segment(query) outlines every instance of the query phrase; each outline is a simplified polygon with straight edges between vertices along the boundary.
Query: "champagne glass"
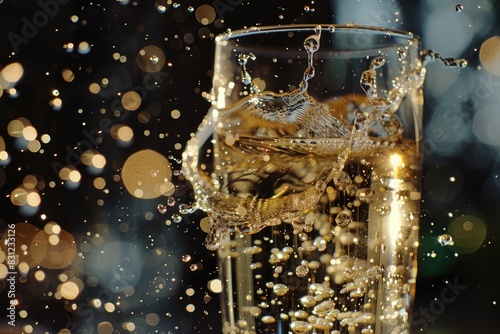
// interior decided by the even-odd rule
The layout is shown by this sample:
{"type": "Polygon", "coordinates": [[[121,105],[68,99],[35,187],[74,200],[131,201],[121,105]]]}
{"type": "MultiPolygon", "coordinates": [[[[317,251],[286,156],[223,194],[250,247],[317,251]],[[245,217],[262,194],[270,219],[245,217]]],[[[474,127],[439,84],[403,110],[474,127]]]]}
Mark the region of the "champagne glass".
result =
{"type": "Polygon", "coordinates": [[[420,160],[419,155],[423,102],[422,88],[425,72],[419,38],[408,32],[353,25],[285,25],[253,28],[226,33],[217,37],[212,91],[207,96],[213,105],[183,152],[183,170],[194,189],[195,205],[207,213],[209,221],[205,243],[209,251],[217,252],[222,289],[221,307],[223,333],[350,333],[409,333],[411,308],[414,298],[417,267],[420,191],[420,160]]]}

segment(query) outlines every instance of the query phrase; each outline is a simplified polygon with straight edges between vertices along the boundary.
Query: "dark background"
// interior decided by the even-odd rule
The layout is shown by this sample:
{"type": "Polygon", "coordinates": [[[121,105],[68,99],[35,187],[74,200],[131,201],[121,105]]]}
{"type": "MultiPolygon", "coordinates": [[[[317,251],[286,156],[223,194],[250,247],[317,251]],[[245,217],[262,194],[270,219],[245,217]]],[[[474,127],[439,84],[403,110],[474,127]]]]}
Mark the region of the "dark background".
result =
{"type": "MultiPolygon", "coordinates": [[[[349,23],[376,25],[412,31],[422,37],[424,48],[431,48],[448,56],[467,58],[470,66],[460,70],[448,68],[437,62],[430,65],[424,88],[425,98],[423,168],[423,206],[416,303],[412,329],[414,333],[440,334],[496,332],[500,292],[497,275],[500,192],[497,130],[500,78],[482,65],[479,51],[486,40],[499,34],[499,3],[493,0],[462,2],[463,10],[455,10],[456,3],[449,1],[258,1],[223,0],[205,1],[108,1],[100,3],[88,1],[0,1],[0,70],[12,63],[20,63],[25,71],[12,92],[5,88],[0,100],[0,134],[9,158],[0,162],[0,230],[5,231],[8,224],[25,222],[42,229],[51,220],[73,236],[77,251],[74,262],[64,268],[33,267],[16,283],[16,293],[22,301],[15,327],[7,326],[7,317],[0,318],[0,332],[68,333],[127,333],[127,324],[135,323],[134,333],[220,333],[219,296],[206,285],[217,277],[215,257],[203,245],[205,234],[200,228],[203,211],[184,216],[177,222],[178,204],[190,201],[189,188],[179,171],[181,155],[187,141],[207,111],[210,104],[201,95],[210,91],[214,35],[247,26],[298,23],[349,23]],[[128,193],[117,176],[127,157],[141,149],[153,149],[169,159],[176,191],[171,196],[177,202],[163,214],[157,210],[158,204],[167,204],[167,197],[146,200],[135,198],[128,193]],[[9,132],[8,123],[24,117],[37,131],[39,141],[43,133],[50,135],[51,140],[32,152],[26,142],[9,132]],[[29,175],[35,176],[41,203],[34,207],[13,205],[11,194],[29,175]],[[153,74],[143,70],[137,58],[140,49],[153,44],[164,51],[165,66],[153,74]],[[66,300],[54,295],[62,282],[61,273],[83,283],[75,300],[66,300]],[[79,159],[90,143],[94,150],[105,156],[107,165],[97,173],[83,164],[79,159]],[[140,109],[120,115],[120,94],[132,90],[143,92],[140,109]],[[120,145],[102,124],[128,125],[134,132],[134,140],[127,145],[120,145]],[[108,264],[113,273],[108,286],[94,285],[92,279],[102,274],[96,262],[108,264]],[[81,175],[81,180],[74,183],[60,179],[57,170],[71,164],[81,175]],[[153,263],[136,269],[133,264],[134,257],[154,257],[153,263]],[[107,256],[117,249],[107,245],[118,245],[125,255],[115,263],[107,256]],[[449,232],[455,239],[455,245],[440,245],[438,237],[449,232]],[[107,181],[105,189],[98,189],[92,184],[97,176],[107,181]],[[90,43],[90,52],[78,52],[77,45],[82,41],[90,43]],[[43,284],[35,282],[34,274],[39,269],[46,274],[43,284]],[[71,82],[64,80],[61,74],[67,68],[75,75],[71,82]],[[94,303],[96,299],[114,304],[114,309],[107,309],[94,303]],[[89,87],[93,83],[101,83],[100,93],[91,93],[89,87]],[[62,100],[62,108],[54,108],[50,103],[56,96],[62,100]],[[471,231],[458,228],[468,221],[473,222],[471,231]],[[114,58],[115,53],[126,58],[121,61],[114,58]],[[110,79],[109,84],[102,84],[103,77],[110,79]]],[[[0,281],[1,315],[8,304],[8,285],[4,277],[0,281]]]]}

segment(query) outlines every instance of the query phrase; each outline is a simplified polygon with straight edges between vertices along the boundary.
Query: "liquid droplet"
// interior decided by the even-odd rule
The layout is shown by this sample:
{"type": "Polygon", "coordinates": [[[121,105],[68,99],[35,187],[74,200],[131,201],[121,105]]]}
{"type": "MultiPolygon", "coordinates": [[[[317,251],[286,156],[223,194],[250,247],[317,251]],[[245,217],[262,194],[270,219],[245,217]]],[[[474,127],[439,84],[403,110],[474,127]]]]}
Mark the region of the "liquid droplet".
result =
{"type": "Polygon", "coordinates": [[[162,214],[165,214],[167,210],[167,206],[163,204],[158,204],[157,207],[158,211],[162,214]]]}
{"type": "Polygon", "coordinates": [[[153,54],[150,58],[151,63],[156,64],[160,61],[159,60],[158,56],[154,55],[153,54]]]}
{"type": "Polygon", "coordinates": [[[304,42],[304,46],[307,52],[314,52],[318,50],[320,46],[320,37],[317,35],[310,35],[310,36],[306,38],[304,42]]]}
{"type": "Polygon", "coordinates": [[[174,197],[169,197],[167,201],[167,205],[172,207],[173,206],[174,206],[176,202],[174,197]]]}
{"type": "Polygon", "coordinates": [[[445,58],[441,55],[438,53],[432,50],[424,50],[422,53],[422,61],[424,66],[428,65],[428,64],[433,62],[437,59],[439,59],[445,66],[450,67],[461,68],[465,68],[468,64],[467,60],[463,59],[457,59],[450,57],[445,58]]]}
{"type": "Polygon", "coordinates": [[[457,4],[455,7],[455,11],[458,13],[462,12],[464,10],[464,6],[461,4],[457,4]]]}
{"type": "Polygon", "coordinates": [[[215,231],[212,231],[206,236],[205,241],[205,247],[209,250],[210,250],[214,251],[218,249],[220,245],[220,239],[218,235],[215,231]]]}
{"type": "Polygon", "coordinates": [[[173,214],[172,217],[173,222],[176,223],[180,223],[182,221],[182,217],[178,214],[173,214]]]}
{"type": "Polygon", "coordinates": [[[454,244],[454,242],[452,236],[448,234],[443,234],[438,237],[438,242],[443,246],[450,246],[454,244]]]}
{"type": "Polygon", "coordinates": [[[240,65],[242,68],[241,78],[242,82],[246,85],[250,85],[250,88],[251,92],[258,92],[258,88],[252,83],[252,78],[248,71],[246,65],[247,67],[248,60],[256,60],[256,56],[252,53],[248,53],[250,54],[239,54],[238,57],[238,61],[240,65]]]}

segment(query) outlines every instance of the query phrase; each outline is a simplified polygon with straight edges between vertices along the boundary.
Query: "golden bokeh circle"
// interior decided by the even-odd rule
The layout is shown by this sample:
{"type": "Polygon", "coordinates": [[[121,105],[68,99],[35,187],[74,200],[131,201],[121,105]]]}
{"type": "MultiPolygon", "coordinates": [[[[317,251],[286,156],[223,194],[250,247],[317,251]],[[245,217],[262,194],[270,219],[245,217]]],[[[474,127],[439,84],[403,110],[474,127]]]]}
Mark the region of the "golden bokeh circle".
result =
{"type": "Polygon", "coordinates": [[[500,75],[500,36],[493,36],[485,41],[482,45],[479,54],[480,60],[483,66],[490,72],[495,75],[500,75]]]}
{"type": "Polygon", "coordinates": [[[121,178],[126,189],[133,197],[144,199],[150,199],[159,197],[166,194],[171,177],[171,168],[168,159],[156,151],[150,149],[146,149],[137,152],[128,157],[123,166],[121,173],[121,178]]]}

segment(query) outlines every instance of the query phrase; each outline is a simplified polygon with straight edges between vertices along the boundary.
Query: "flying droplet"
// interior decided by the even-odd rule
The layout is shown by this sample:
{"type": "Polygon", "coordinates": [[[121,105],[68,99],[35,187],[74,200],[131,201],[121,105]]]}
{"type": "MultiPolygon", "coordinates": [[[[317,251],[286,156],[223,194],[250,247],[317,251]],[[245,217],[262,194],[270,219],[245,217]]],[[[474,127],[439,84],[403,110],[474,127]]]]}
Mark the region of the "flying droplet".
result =
{"type": "Polygon", "coordinates": [[[455,11],[458,13],[462,12],[464,10],[464,6],[461,4],[457,4],[455,7],[455,11]]]}
{"type": "Polygon", "coordinates": [[[173,206],[174,206],[176,202],[174,197],[170,196],[167,201],[167,205],[172,207],[173,206]]]}
{"type": "Polygon", "coordinates": [[[172,220],[176,223],[180,223],[182,220],[182,216],[181,216],[178,214],[173,214],[172,216],[172,220]]]}
{"type": "Polygon", "coordinates": [[[150,58],[150,60],[153,64],[157,64],[159,60],[158,56],[154,55],[153,54],[150,58]]]}
{"type": "Polygon", "coordinates": [[[165,214],[167,210],[167,206],[163,204],[158,204],[157,207],[158,211],[162,214],[165,214]]]}
{"type": "Polygon", "coordinates": [[[439,236],[438,237],[438,242],[443,246],[450,246],[454,244],[454,242],[451,235],[447,234],[443,234],[439,236]]]}

